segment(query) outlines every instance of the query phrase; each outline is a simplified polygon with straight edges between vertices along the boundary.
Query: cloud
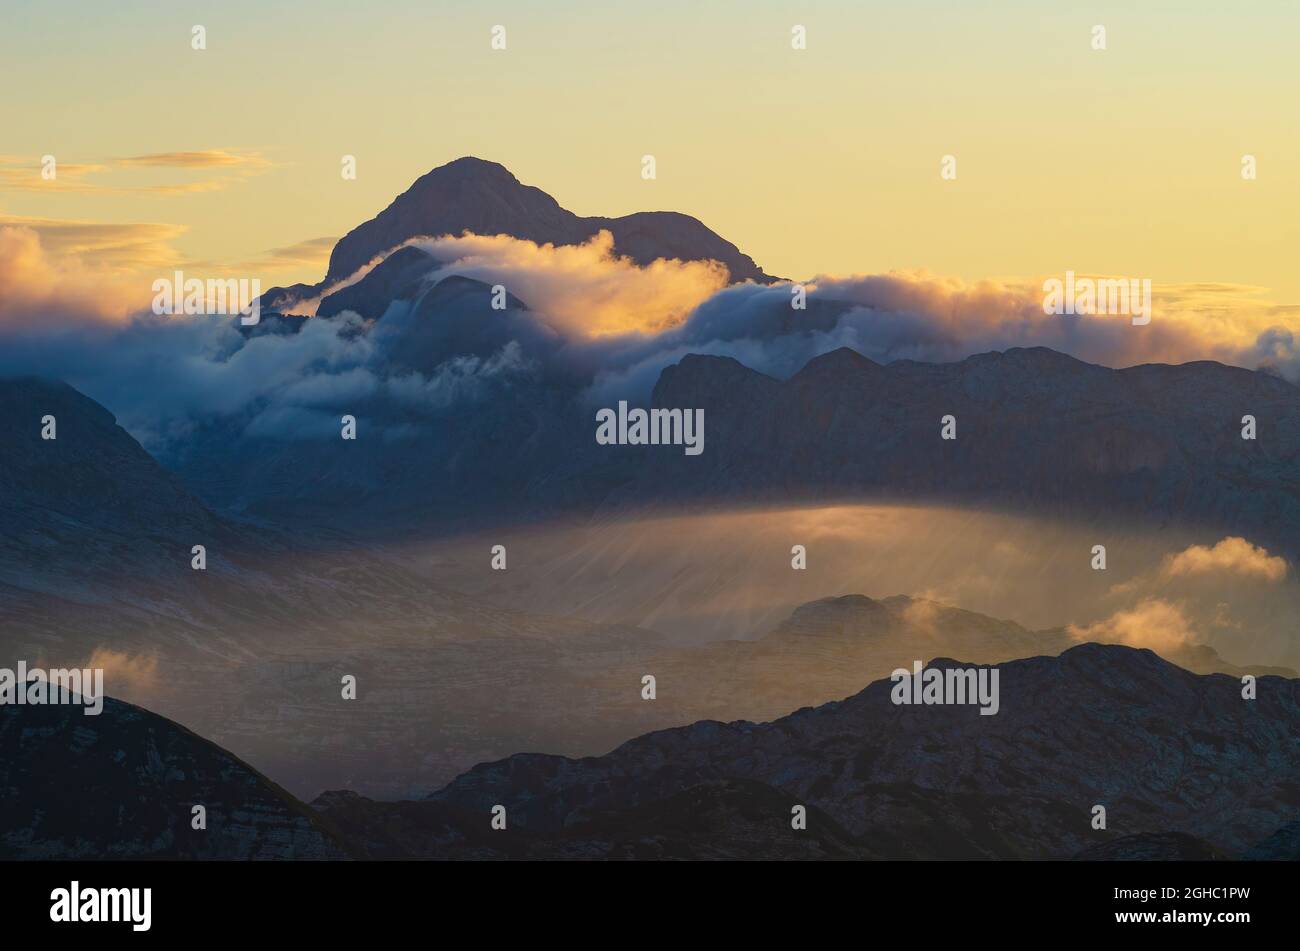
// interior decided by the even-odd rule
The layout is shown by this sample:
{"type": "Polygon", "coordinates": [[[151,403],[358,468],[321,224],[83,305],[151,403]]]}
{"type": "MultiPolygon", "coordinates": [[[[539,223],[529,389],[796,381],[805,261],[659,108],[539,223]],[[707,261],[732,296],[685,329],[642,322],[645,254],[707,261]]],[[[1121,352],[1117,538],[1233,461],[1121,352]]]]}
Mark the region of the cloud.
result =
{"type": "Polygon", "coordinates": [[[95,187],[84,182],[86,177],[105,171],[107,166],[100,164],[82,164],[70,163],[57,166],[57,177],[53,180],[46,180],[41,175],[42,165],[37,159],[0,158],[0,186],[9,191],[53,192],[60,189],[74,191],[92,191],[95,187]]]}
{"type": "Polygon", "coordinates": [[[1183,578],[1214,573],[1226,573],[1274,583],[1284,580],[1287,573],[1287,562],[1283,557],[1269,555],[1266,549],[1253,545],[1242,537],[1227,537],[1212,546],[1194,545],[1166,559],[1161,573],[1165,579],[1183,578]]]}
{"type": "Polygon", "coordinates": [[[15,228],[29,230],[37,235],[47,265],[61,271],[73,266],[96,272],[107,271],[129,272],[172,267],[181,257],[169,243],[188,231],[187,226],[164,223],[105,223],[75,220],[0,215],[0,229],[15,228]]]}
{"type": "Polygon", "coordinates": [[[187,266],[192,269],[228,273],[257,273],[324,269],[337,238],[326,236],[301,241],[290,245],[269,249],[251,257],[231,262],[199,261],[192,262],[187,266]]]}
{"type": "Polygon", "coordinates": [[[570,246],[542,245],[504,235],[447,237],[409,241],[443,263],[440,276],[457,274],[492,284],[504,284],[510,294],[523,300],[555,329],[576,337],[605,337],[630,333],[653,334],[681,323],[696,307],[728,284],[728,271],[719,263],[660,259],[644,267],[614,254],[612,233],[602,230],[585,244],[570,246]]]}
{"type": "MultiPolygon", "coordinates": [[[[268,324],[249,336],[233,318],[157,316],[140,305],[149,302],[148,287],[139,280],[89,268],[75,255],[47,255],[39,234],[31,228],[0,227],[0,374],[39,373],[66,380],[111,409],[122,425],[151,450],[164,455],[205,424],[234,425],[231,437],[311,439],[338,435],[340,405],[358,414],[367,401],[425,415],[443,412],[455,403],[481,400],[510,377],[531,372],[534,365],[514,339],[503,338],[481,354],[459,353],[454,344],[431,365],[414,367],[401,363],[410,350],[400,314],[373,333],[350,312],[288,324],[285,333],[268,324]]],[[[112,247],[121,230],[60,223],[57,239],[69,249],[112,247]]]]}
{"type": "MultiPolygon", "coordinates": [[[[1069,629],[1077,638],[1130,643],[1123,636],[1170,639],[1182,626],[1188,642],[1193,642],[1192,629],[1204,633],[1203,641],[1236,662],[1284,663],[1294,652],[1294,619],[1300,595],[1296,585],[1282,584],[1288,573],[1287,561],[1240,537],[1230,536],[1211,544],[1192,544],[1163,556],[1151,568],[1110,587],[1106,593],[1111,604],[1127,606],[1099,624],[1069,629]]],[[[1138,644],[1160,649],[1156,642],[1138,644]]]]}
{"type": "Polygon", "coordinates": [[[934,638],[938,633],[937,623],[944,607],[931,597],[930,592],[912,598],[903,610],[902,615],[903,622],[910,628],[911,633],[934,638]]]}
{"type": "Polygon", "coordinates": [[[324,264],[334,239],[318,238],[267,251],[258,258],[227,264],[185,260],[171,242],[186,232],[185,226],[162,223],[108,223],[0,215],[0,328],[40,325],[53,332],[96,322],[120,323],[152,306],[154,279],[171,277],[177,269],[189,276],[217,278],[233,275],[242,277],[324,264]]]}
{"type": "Polygon", "coordinates": [[[271,164],[258,153],[237,152],[219,149],[198,151],[179,151],[144,155],[114,159],[112,164],[128,167],[136,166],[182,168],[215,168],[241,167],[264,168],[271,164]]]}
{"type": "Polygon", "coordinates": [[[1076,641],[1111,643],[1140,648],[1149,648],[1158,652],[1176,650],[1198,643],[1190,621],[1179,605],[1160,599],[1148,598],[1129,609],[1119,611],[1102,621],[1086,626],[1069,625],[1066,632],[1076,641]]]}
{"type": "MultiPolygon", "coordinates": [[[[125,321],[131,310],[140,304],[142,287],[114,268],[91,268],[73,255],[53,256],[46,254],[41,235],[33,228],[9,226],[0,217],[0,328],[41,327],[56,335],[90,324],[125,321]]],[[[152,226],[126,226],[111,235],[94,231],[94,227],[75,224],[60,233],[56,239],[74,245],[80,242],[102,243],[106,253],[100,257],[117,264],[136,263],[163,253],[160,240],[171,232],[152,230],[152,226]]]]}
{"type": "Polygon", "coordinates": [[[1150,325],[1134,326],[1129,318],[1114,316],[1055,316],[1042,313],[1042,281],[965,281],[917,272],[842,278],[820,276],[806,285],[807,309],[791,308],[793,284],[731,286],[709,297],[683,321],[622,350],[623,359],[603,366],[592,397],[597,402],[621,395],[647,396],[662,369],[689,353],[730,356],[758,371],[781,378],[788,377],[813,357],[846,346],[882,364],[898,360],[952,362],[979,353],[1042,345],[1099,365],[1122,367],[1154,362],[1178,363],[1208,359],[1253,369],[1268,369],[1300,382],[1300,345],[1282,321],[1294,321],[1300,310],[1264,301],[1262,288],[1204,283],[1153,287],[1154,313],[1150,325]]]}
{"type": "MultiPolygon", "coordinates": [[[[304,411],[326,409],[331,399],[386,399],[436,413],[459,400],[479,400],[500,382],[525,374],[578,386],[593,403],[646,399],[663,369],[688,353],[726,355],[769,375],[787,377],[817,355],[846,345],[881,363],[899,359],[946,361],[1013,346],[1044,345],[1104,364],[1121,366],[1153,359],[1187,360],[1211,357],[1248,366],[1300,367],[1290,331],[1267,322],[1278,316],[1249,286],[1206,284],[1156,289],[1155,315],[1147,327],[1116,317],[1056,317],[1042,314],[1041,282],[982,281],[973,283],[921,274],[818,278],[807,285],[807,309],[792,309],[792,284],[724,286],[727,277],[720,264],[661,260],[643,267],[614,254],[611,235],[603,231],[582,246],[558,247],[502,236],[421,237],[410,242],[437,260],[430,284],[455,275],[502,286],[526,305],[484,322],[472,300],[425,306],[425,296],[395,303],[375,326],[312,318],[291,333],[259,333],[248,339],[224,320],[159,320],[147,315],[152,279],[184,265],[169,242],[183,232],[181,226],[0,218],[4,239],[0,243],[0,328],[24,328],[21,337],[6,339],[0,366],[26,365],[66,379],[124,416],[124,424],[144,442],[183,435],[198,419],[249,414],[253,432],[290,432],[304,411]],[[120,333],[71,339],[62,332],[89,322],[114,324],[120,333]],[[156,394],[146,399],[137,392],[142,377],[156,382],[156,394]]],[[[321,237],[268,251],[237,266],[248,269],[324,258],[332,240],[321,237]]],[[[376,261],[331,289],[359,280],[376,261]]]]}
{"type": "Polygon", "coordinates": [[[105,692],[114,696],[135,695],[152,691],[158,684],[158,656],[151,654],[132,654],[102,646],[95,649],[87,661],[80,667],[92,669],[101,668],[104,672],[105,692]]]}
{"type": "Polygon", "coordinates": [[[487,358],[472,356],[458,356],[443,363],[429,377],[415,372],[400,374],[388,380],[388,389],[400,402],[429,408],[444,409],[456,403],[480,401],[491,382],[501,377],[528,372],[533,366],[523,356],[518,341],[510,341],[497,353],[487,358]]]}
{"type": "Polygon", "coordinates": [[[55,155],[54,178],[44,179],[42,157],[0,156],[0,185],[10,191],[112,195],[138,195],[170,196],[217,191],[242,182],[275,166],[258,152],[215,149],[200,151],[181,151],[115,158],[89,163],[61,162],[55,155]],[[92,177],[112,176],[117,172],[129,173],[135,170],[155,168],[188,171],[214,169],[229,172],[221,177],[190,181],[135,184],[91,181],[92,177]]]}

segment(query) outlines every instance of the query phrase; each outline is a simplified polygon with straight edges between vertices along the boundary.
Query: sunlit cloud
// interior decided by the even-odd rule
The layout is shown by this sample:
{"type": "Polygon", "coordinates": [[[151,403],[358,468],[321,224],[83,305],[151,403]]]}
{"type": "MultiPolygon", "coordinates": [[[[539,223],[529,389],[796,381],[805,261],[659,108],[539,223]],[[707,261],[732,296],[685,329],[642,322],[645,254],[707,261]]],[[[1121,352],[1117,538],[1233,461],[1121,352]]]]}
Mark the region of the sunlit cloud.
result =
{"type": "Polygon", "coordinates": [[[659,259],[643,267],[615,254],[612,233],[603,230],[582,245],[542,245],[504,235],[484,236],[469,234],[411,241],[445,264],[439,275],[458,274],[492,284],[501,283],[556,328],[575,335],[596,337],[630,333],[652,333],[680,324],[695,307],[728,284],[727,268],[717,262],[659,259]]]}
{"type": "Polygon", "coordinates": [[[1222,654],[1240,659],[1253,656],[1273,661],[1287,653],[1269,655],[1269,646],[1291,641],[1296,598],[1294,586],[1279,584],[1288,577],[1288,561],[1238,536],[1227,536],[1212,544],[1191,544],[1152,560],[1153,567],[1108,588],[1104,596],[1111,605],[1126,605],[1101,623],[1070,628],[1072,636],[1088,640],[1108,640],[1159,649],[1161,643],[1169,644],[1179,630],[1188,643],[1202,641],[1213,644],[1222,654]],[[1200,631],[1205,637],[1193,637],[1192,630],[1200,631]]]}
{"type": "Polygon", "coordinates": [[[1013,347],[1046,346],[1096,364],[1119,367],[1151,362],[1179,363],[1197,360],[1215,360],[1254,369],[1271,366],[1295,378],[1300,372],[1300,356],[1292,330],[1300,310],[1268,300],[1268,289],[1236,283],[1155,284],[1152,289],[1153,313],[1150,324],[1136,327],[1124,316],[1060,316],[1044,314],[1042,278],[986,280],[971,283],[918,271],[859,277],[820,277],[811,282],[810,300],[821,298],[857,304],[866,310],[866,315],[845,314],[840,325],[853,327],[862,352],[883,363],[896,358],[949,362],[976,353],[1013,347]]]}
{"type": "Polygon", "coordinates": [[[42,176],[43,166],[42,157],[0,156],[0,186],[9,191],[49,194],[108,195],[149,195],[165,197],[219,191],[241,183],[275,165],[259,153],[217,149],[202,151],[161,153],[110,159],[91,163],[60,162],[56,159],[53,178],[42,176]],[[217,170],[229,173],[220,177],[190,181],[135,184],[103,180],[116,172],[151,168],[191,171],[196,170],[217,170]]]}
{"type": "Polygon", "coordinates": [[[197,168],[229,168],[233,167],[254,168],[266,168],[272,164],[260,154],[255,152],[240,152],[217,149],[199,151],[179,151],[118,158],[111,161],[115,165],[129,167],[163,167],[192,169],[197,168]]]}
{"type": "Polygon", "coordinates": [[[175,257],[166,241],[180,232],[169,226],[132,225],[102,226],[80,222],[49,222],[45,233],[29,226],[15,226],[0,217],[0,328],[39,326],[52,332],[89,323],[125,321],[131,312],[148,304],[148,285],[137,276],[140,269],[175,257]],[[47,243],[64,247],[65,254],[51,254],[46,248],[47,243]]]}
{"type": "Polygon", "coordinates": [[[157,654],[135,654],[102,646],[96,648],[82,666],[91,669],[102,668],[107,691],[118,697],[132,696],[151,691],[159,685],[159,660],[157,654]]]}
{"type": "Polygon", "coordinates": [[[180,255],[169,243],[188,231],[187,226],[167,223],[109,223],[75,220],[0,215],[0,228],[16,228],[30,231],[38,236],[43,256],[55,258],[78,258],[77,264],[89,270],[138,271],[174,266],[180,255]]]}
{"type": "Polygon", "coordinates": [[[1162,651],[1176,650],[1198,642],[1190,620],[1179,605],[1168,601],[1153,598],[1144,600],[1131,608],[1118,611],[1104,620],[1087,626],[1069,625],[1066,632],[1075,640],[1080,641],[1122,644],[1127,646],[1162,651]]]}
{"type": "Polygon", "coordinates": [[[1270,556],[1266,549],[1253,545],[1241,537],[1227,537],[1212,546],[1194,545],[1168,558],[1162,570],[1164,577],[1173,578],[1222,573],[1253,578],[1273,583],[1282,581],[1287,575],[1287,561],[1279,556],[1270,556]]]}

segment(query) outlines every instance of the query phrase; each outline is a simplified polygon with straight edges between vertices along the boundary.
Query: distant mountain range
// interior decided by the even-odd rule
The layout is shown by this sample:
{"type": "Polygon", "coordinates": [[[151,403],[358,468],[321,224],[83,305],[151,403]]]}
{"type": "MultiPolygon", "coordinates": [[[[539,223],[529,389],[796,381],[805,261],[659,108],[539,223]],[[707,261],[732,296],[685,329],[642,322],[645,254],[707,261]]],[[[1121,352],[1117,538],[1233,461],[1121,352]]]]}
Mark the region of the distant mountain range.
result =
{"type": "Polygon", "coordinates": [[[1300,553],[1300,389],[1275,376],[1206,361],[1175,366],[1152,364],[1117,370],[1091,365],[1043,347],[981,354],[948,365],[898,361],[882,366],[847,348],[818,356],[788,380],[774,380],[725,357],[689,356],[664,371],[654,391],[652,405],[704,407],[710,443],[701,457],[642,450],[638,458],[644,470],[628,495],[656,491],[680,496],[825,499],[859,496],[977,501],[1064,516],[1130,515],[1157,521],[1172,519],[1243,533],[1295,556],[1300,553]],[[941,439],[941,420],[950,414],[956,420],[956,439],[941,439]],[[1244,415],[1256,417],[1258,439],[1242,439],[1244,415]]]}
{"type": "MultiPolygon", "coordinates": [[[[1258,701],[1242,700],[1240,681],[1219,675],[1197,676],[1146,651],[1089,643],[1059,655],[1000,663],[1001,711],[984,718],[971,706],[895,706],[889,681],[878,681],[846,700],[799,711],[768,724],[702,722],[637,738],[604,757],[577,760],[524,754],[477,767],[428,799],[431,810],[453,809],[487,824],[492,806],[504,803],[521,837],[535,837],[530,855],[705,855],[739,845],[744,857],[777,857],[806,848],[789,825],[792,805],[805,805],[821,851],[879,858],[1066,858],[1123,835],[1179,832],[1235,857],[1269,837],[1296,814],[1300,776],[1293,767],[1300,715],[1297,681],[1263,677],[1258,701]],[[1091,810],[1098,803],[1108,810],[1105,832],[1091,829],[1091,810]],[[728,838],[748,822],[763,832],[728,838]],[[719,815],[717,831],[701,818],[719,815]]],[[[347,829],[368,828],[363,807],[325,799],[317,805],[347,829]]],[[[465,839],[431,842],[431,849],[476,847],[465,839]]],[[[963,666],[955,661],[935,660],[931,667],[963,666]]]]}
{"type": "MultiPolygon", "coordinates": [[[[1033,632],[1015,623],[931,601],[899,595],[877,600],[859,594],[827,598],[802,605],[774,630],[757,640],[729,640],[697,647],[662,650],[635,659],[640,666],[616,668],[612,678],[634,683],[640,671],[652,671],[665,686],[665,702],[681,720],[773,719],[800,707],[839,699],[857,692],[863,682],[938,656],[962,658],[970,662],[991,664],[1040,655],[1056,656],[1080,643],[1061,628],[1033,632]]],[[[1192,672],[1300,678],[1300,674],[1286,667],[1237,667],[1225,661],[1209,645],[1185,645],[1162,651],[1162,657],[1192,672]]]]}
{"type": "MultiPolygon", "coordinates": [[[[153,457],[100,405],[61,381],[0,379],[0,620],[9,657],[69,666],[107,649],[110,685],[127,684],[158,714],[113,700],[99,719],[72,708],[0,708],[0,855],[28,857],[349,857],[1011,858],[1296,857],[1298,683],[1289,669],[1233,666],[1206,645],[1168,653],[1076,644],[1061,628],[1038,630],[920,598],[852,595],[807,602],[763,638],[686,648],[632,624],[596,622],[459,593],[403,544],[542,519],[633,514],[850,499],[930,500],[1060,516],[1186,525],[1241,534],[1295,560],[1300,550],[1300,389],[1275,376],[1206,362],[1109,370],[1042,348],[982,354],[949,364],[876,363],[847,348],[821,354],[783,380],[724,356],[685,352],[659,371],[648,405],[704,410],[705,453],[687,457],[678,446],[597,445],[592,391],[600,371],[513,295],[495,311],[488,284],[452,274],[415,246],[395,251],[354,284],[324,295],[315,317],[293,316],[293,307],[412,237],[475,231],[572,245],[608,228],[619,251],[642,263],[661,257],[722,261],[734,281],[772,281],[749,258],[694,219],[661,211],[611,219],[577,217],[495,164],[467,158],[435,170],[338,244],[322,284],[268,291],[263,323],[242,330],[244,346],[291,343],[263,336],[332,333],[328,345],[363,341],[375,387],[335,395],[307,361],[299,379],[328,436],[262,424],[263,402],[197,420],[153,457]],[[934,656],[1000,666],[1004,695],[995,718],[967,709],[893,707],[880,676],[934,656]],[[263,765],[299,797],[332,787],[309,808],[247,764],[263,765]],[[209,806],[209,836],[188,835],[191,805],[209,806]],[[354,707],[339,698],[339,676],[353,673],[362,685],[354,707]],[[636,687],[646,671],[660,678],[660,697],[643,702],[636,687]],[[336,438],[343,413],[360,420],[359,441],[336,438]],[[1240,699],[1241,674],[1260,676],[1258,701],[1240,699]],[[490,830],[488,809],[508,806],[509,832],[490,830]],[[790,830],[790,805],[808,806],[807,832],[790,830]],[[1094,833],[1087,811],[1106,804],[1110,829],[1094,833]],[[57,418],[57,440],[39,437],[44,416],[57,418]],[[1245,414],[1257,419],[1258,439],[1239,436],[1245,414]],[[192,570],[192,546],[206,547],[207,569],[192,570]],[[939,437],[942,417],[955,417],[956,440],[939,437]],[[376,802],[437,787],[428,799],[376,802]],[[157,714],[188,722],[220,748],[157,714]]],[[[849,302],[817,299],[801,319],[822,330],[849,302]]],[[[693,582],[706,600],[726,585],[723,572],[693,582]]],[[[573,562],[538,583],[560,584],[573,562]]]]}
{"type": "MultiPolygon", "coordinates": [[[[688,356],[663,371],[649,404],[655,407],[704,409],[704,454],[686,457],[679,447],[596,445],[594,414],[576,381],[559,377],[517,379],[492,389],[468,411],[427,416],[401,442],[372,440],[364,454],[343,452],[336,440],[254,439],[228,429],[199,438],[175,463],[187,482],[213,504],[299,524],[329,524],[363,531],[444,528],[486,519],[516,520],[681,503],[806,502],[864,499],[985,503],[1012,510],[1084,518],[1129,516],[1241,534],[1295,559],[1300,546],[1300,389],[1272,375],[1207,362],[1108,369],[1040,348],[983,354],[950,364],[896,362],[882,367],[846,348],[818,357],[788,380],[772,379],[726,357],[688,356]],[[941,439],[941,420],[950,414],[956,420],[956,440],[941,439]],[[1241,439],[1243,415],[1257,420],[1258,439],[1241,439]]],[[[486,300],[487,290],[465,285],[460,297],[435,311],[426,299],[417,313],[432,326],[486,300]]],[[[408,412],[374,400],[338,406],[365,416],[372,427],[411,421],[408,412]]],[[[430,346],[445,356],[456,348],[443,337],[411,342],[402,359],[427,365],[430,346]]]]}
{"type": "MultiPolygon", "coordinates": [[[[504,310],[493,309],[491,287],[477,280],[441,273],[439,261],[414,246],[387,253],[414,236],[475,232],[562,243],[581,241],[602,226],[614,232],[620,250],[642,263],[661,257],[722,261],[735,281],[771,281],[748,257],[689,217],[658,212],[613,219],[577,217],[497,164],[466,157],[428,172],[382,212],[339,241],[322,285],[267,292],[265,320],[246,335],[299,333],[307,318],[275,315],[300,296],[314,297],[376,256],[389,255],[362,279],[323,297],[317,314],[329,318],[350,310],[362,319],[337,333],[367,339],[373,354],[365,370],[381,383],[334,396],[315,378],[312,412],[328,430],[346,412],[362,421],[364,449],[288,427],[253,426],[262,407],[203,422],[161,450],[161,458],[212,508],[281,522],[285,527],[338,528],[379,535],[450,530],[497,519],[509,521],[685,501],[816,500],[863,497],[968,501],[1089,518],[1117,513],[1229,529],[1296,557],[1300,548],[1300,389],[1275,375],[1208,362],[1107,369],[1041,347],[986,353],[943,365],[900,360],[882,366],[845,347],[816,357],[787,379],[773,379],[729,357],[692,353],[668,359],[648,400],[655,407],[705,410],[704,455],[686,458],[676,447],[597,446],[591,388],[604,368],[576,359],[568,342],[535,318],[527,301],[511,295],[504,310]],[[956,417],[956,440],[940,439],[941,418],[956,417]],[[1258,439],[1240,438],[1245,415],[1256,418],[1258,439]]],[[[782,332],[826,332],[852,304],[818,294],[805,312],[763,313],[761,322],[781,324],[782,332]]]]}
{"type": "MultiPolygon", "coordinates": [[[[372,795],[399,796],[446,781],[475,763],[533,747],[580,756],[600,752],[637,733],[707,719],[770,719],[806,705],[838,700],[897,667],[943,655],[990,663],[1064,651],[1075,643],[1062,629],[1031,631],[1015,623],[915,598],[846,596],[806,603],[764,638],[669,648],[658,634],[626,625],[502,609],[479,597],[460,596],[436,571],[428,575],[395,552],[369,551],[336,534],[295,532],[215,515],[187,491],[99,406],[65,386],[30,380],[4,383],[7,400],[23,412],[5,418],[11,452],[0,449],[1,514],[8,529],[0,536],[0,616],[10,657],[79,665],[102,647],[162,664],[155,683],[142,693],[153,709],[189,725],[273,774],[300,795],[345,783],[372,795]],[[364,698],[352,714],[340,707],[337,683],[343,672],[361,676],[364,698]],[[660,678],[665,693],[654,705],[642,702],[635,687],[648,670],[660,678]],[[42,441],[35,423],[45,413],[57,415],[60,439],[42,441]],[[191,570],[191,545],[207,546],[207,571],[191,570]],[[426,735],[430,716],[443,726],[436,745],[426,735]]],[[[1168,658],[1192,671],[1295,675],[1281,668],[1236,667],[1204,645],[1168,651],[1168,658]]],[[[109,689],[120,690],[119,672],[109,672],[109,689]]]]}

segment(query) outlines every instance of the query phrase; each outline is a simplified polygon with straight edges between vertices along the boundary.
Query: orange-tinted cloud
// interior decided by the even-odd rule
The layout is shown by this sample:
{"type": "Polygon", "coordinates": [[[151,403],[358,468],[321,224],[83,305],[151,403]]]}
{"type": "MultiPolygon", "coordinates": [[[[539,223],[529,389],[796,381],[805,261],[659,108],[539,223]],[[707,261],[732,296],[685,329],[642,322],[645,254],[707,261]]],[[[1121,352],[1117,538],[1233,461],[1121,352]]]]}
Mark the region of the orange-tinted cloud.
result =
{"type": "Polygon", "coordinates": [[[1119,611],[1106,619],[1088,626],[1068,625],[1067,632],[1074,640],[1118,644],[1158,651],[1173,650],[1196,643],[1197,639],[1190,621],[1179,605],[1162,599],[1148,598],[1129,609],[1119,611]]]}
{"type": "Polygon", "coordinates": [[[39,157],[0,156],[0,186],[8,190],[52,194],[140,195],[171,196],[218,191],[239,183],[273,166],[271,162],[256,152],[217,150],[160,153],[112,159],[93,163],[62,162],[55,160],[53,179],[42,177],[43,164],[39,157]],[[184,171],[216,169],[230,173],[221,177],[190,181],[135,184],[105,182],[101,178],[116,171],[149,168],[177,169],[184,171]]]}
{"type": "Polygon", "coordinates": [[[810,297],[854,302],[881,316],[876,322],[874,340],[863,352],[878,359],[954,360],[978,352],[1020,346],[1046,346],[1104,366],[1120,367],[1152,362],[1179,363],[1206,359],[1254,368],[1270,365],[1292,370],[1297,359],[1296,332],[1300,327],[1300,307],[1279,305],[1267,299],[1267,289],[1234,283],[1154,284],[1151,289],[1153,312],[1150,324],[1136,326],[1125,316],[1060,316],[1043,314],[1043,279],[983,280],[971,283],[921,272],[904,272],[846,278],[820,277],[810,284],[810,297]]]}
{"type": "Polygon", "coordinates": [[[74,325],[89,322],[124,321],[133,310],[148,305],[148,284],[131,275],[146,262],[155,262],[169,252],[164,239],[174,233],[165,226],[96,226],[88,223],[64,222],[54,229],[54,244],[91,251],[100,264],[91,266],[74,253],[49,254],[43,242],[44,235],[32,227],[7,225],[0,218],[0,327],[74,325]]]}
{"type": "Polygon", "coordinates": [[[113,164],[126,167],[141,166],[145,167],[196,168],[227,168],[231,167],[260,168],[268,167],[271,163],[258,153],[235,152],[219,149],[199,151],[181,151],[158,153],[114,159],[113,164]]]}
{"type": "Polygon", "coordinates": [[[644,267],[614,253],[612,234],[603,230],[582,245],[568,246],[541,245],[507,236],[466,235],[410,241],[446,263],[441,274],[460,274],[492,284],[503,284],[511,295],[520,298],[558,330],[581,336],[596,337],[636,332],[651,333],[680,324],[693,309],[728,283],[728,271],[718,263],[659,259],[644,267]]]}
{"type": "Polygon", "coordinates": [[[1213,546],[1195,545],[1167,558],[1161,573],[1167,578],[1189,577],[1216,573],[1231,574],[1274,583],[1286,579],[1287,561],[1279,556],[1270,556],[1266,549],[1253,545],[1242,537],[1226,537],[1213,546]]]}
{"type": "Polygon", "coordinates": [[[107,223],[73,220],[0,215],[0,228],[13,228],[31,231],[38,236],[43,253],[51,258],[77,258],[80,265],[92,270],[133,271],[172,267],[180,258],[170,243],[188,230],[185,226],[166,223],[107,223]]]}
{"type": "Polygon", "coordinates": [[[151,691],[158,685],[158,656],[151,654],[132,654],[107,647],[97,647],[82,667],[104,670],[105,691],[117,697],[134,696],[151,691]]]}

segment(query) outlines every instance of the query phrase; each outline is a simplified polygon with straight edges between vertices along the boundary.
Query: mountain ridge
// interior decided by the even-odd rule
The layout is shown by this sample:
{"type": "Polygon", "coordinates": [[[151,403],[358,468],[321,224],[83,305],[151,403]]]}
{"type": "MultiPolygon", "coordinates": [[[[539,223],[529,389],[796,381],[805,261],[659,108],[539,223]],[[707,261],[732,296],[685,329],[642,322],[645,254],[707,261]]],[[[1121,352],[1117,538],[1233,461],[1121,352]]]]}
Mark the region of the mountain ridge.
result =
{"type": "Polygon", "coordinates": [[[1300,777],[1287,768],[1300,718],[1300,681],[1261,677],[1259,700],[1245,701],[1235,678],[1186,672],[1147,650],[1085,643],[1054,657],[1033,657],[1001,664],[1001,710],[990,718],[962,706],[894,706],[889,679],[875,681],[854,695],[763,723],[704,721],[644,734],[599,757],[571,758],[526,752],[475,767],[423,800],[387,805],[327,793],[313,804],[345,828],[391,839],[418,816],[466,816],[486,828],[491,807],[505,804],[513,836],[471,842],[445,824],[434,839],[402,836],[405,850],[429,857],[504,857],[502,849],[531,857],[729,857],[796,858],[809,849],[867,858],[1070,858],[1157,857],[1172,834],[1175,851],[1241,856],[1266,841],[1269,856],[1292,848],[1282,830],[1300,792],[1300,777]],[[807,806],[810,831],[817,816],[828,819],[807,844],[790,826],[791,804],[807,806]],[[1089,823],[1094,803],[1107,806],[1108,829],[1097,831],[1089,823]],[[683,830],[691,814],[716,817],[712,826],[683,830]]]}

